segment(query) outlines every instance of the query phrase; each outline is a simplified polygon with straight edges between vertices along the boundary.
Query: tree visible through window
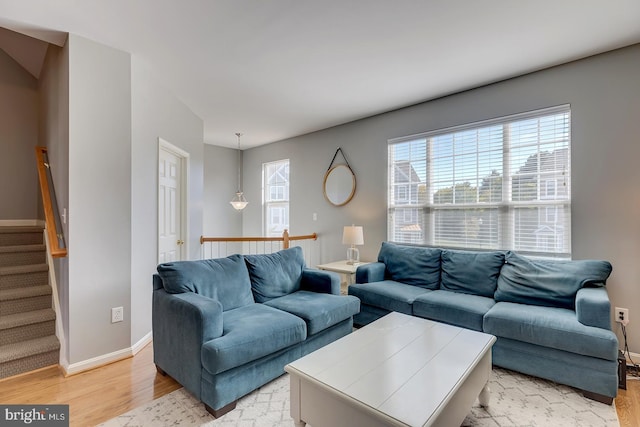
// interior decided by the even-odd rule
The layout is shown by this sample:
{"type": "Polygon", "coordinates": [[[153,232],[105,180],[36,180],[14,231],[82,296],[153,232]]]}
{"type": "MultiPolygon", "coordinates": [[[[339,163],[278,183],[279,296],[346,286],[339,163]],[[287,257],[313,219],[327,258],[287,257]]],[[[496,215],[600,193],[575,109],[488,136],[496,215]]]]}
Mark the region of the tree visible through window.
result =
{"type": "Polygon", "coordinates": [[[289,159],[282,160],[263,164],[263,178],[264,236],[281,236],[284,230],[289,228],[289,159]]]}
{"type": "Polygon", "coordinates": [[[570,111],[568,106],[561,106],[389,141],[388,237],[390,241],[458,248],[489,249],[513,249],[524,253],[570,257],[570,111]]]}

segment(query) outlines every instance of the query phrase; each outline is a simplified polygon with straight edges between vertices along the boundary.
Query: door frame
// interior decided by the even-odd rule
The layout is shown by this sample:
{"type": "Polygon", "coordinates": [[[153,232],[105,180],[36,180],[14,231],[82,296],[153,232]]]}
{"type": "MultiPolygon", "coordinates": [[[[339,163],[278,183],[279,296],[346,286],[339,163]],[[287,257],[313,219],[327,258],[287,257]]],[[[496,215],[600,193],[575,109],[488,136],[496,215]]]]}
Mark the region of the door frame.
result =
{"type": "MultiPolygon", "coordinates": [[[[160,137],[158,137],[158,149],[156,163],[156,176],[157,184],[156,193],[158,196],[160,190],[159,175],[159,167],[160,151],[168,152],[180,159],[180,225],[180,233],[184,240],[185,244],[180,246],[180,260],[188,260],[190,255],[189,246],[189,225],[188,206],[190,198],[189,195],[189,184],[190,154],[160,137]]],[[[156,253],[157,261],[159,262],[159,217],[159,196],[156,205],[156,222],[158,225],[156,228],[156,253]]]]}

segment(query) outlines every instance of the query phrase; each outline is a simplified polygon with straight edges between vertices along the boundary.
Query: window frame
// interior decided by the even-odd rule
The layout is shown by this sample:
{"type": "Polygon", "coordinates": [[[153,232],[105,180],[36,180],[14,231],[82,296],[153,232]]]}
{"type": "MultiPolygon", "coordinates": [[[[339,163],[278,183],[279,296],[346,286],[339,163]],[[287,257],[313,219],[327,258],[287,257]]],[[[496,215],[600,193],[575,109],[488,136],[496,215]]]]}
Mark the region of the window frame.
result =
{"type": "MultiPolygon", "coordinates": [[[[571,258],[571,109],[569,103],[558,106],[515,114],[392,139],[388,139],[387,178],[387,240],[391,241],[457,249],[490,250],[514,250],[527,255],[567,259],[571,258]],[[432,141],[438,137],[444,138],[467,132],[476,132],[476,149],[469,152],[476,155],[475,165],[478,170],[482,165],[480,156],[486,148],[481,148],[480,132],[502,125],[502,132],[498,138],[502,141],[501,169],[495,176],[500,177],[500,201],[493,200],[493,190],[489,189],[489,201],[480,201],[480,174],[476,177],[475,201],[468,202],[466,194],[462,193],[463,203],[457,202],[456,191],[462,192],[458,178],[453,171],[449,195],[450,201],[434,198],[437,192],[433,190],[438,183],[432,176],[438,158],[435,153],[441,148],[432,141]],[[493,240],[495,234],[497,241],[494,246],[478,247],[466,244],[444,245],[438,242],[436,226],[438,215],[446,215],[446,211],[460,210],[459,216],[474,210],[481,210],[490,215],[495,215],[496,229],[489,232],[493,240]],[[548,252],[535,247],[523,250],[526,240],[519,240],[517,236],[524,235],[526,228],[522,220],[530,210],[529,218],[536,210],[539,217],[547,212],[545,207],[556,207],[557,217],[564,220],[556,230],[556,241],[562,237],[562,245],[553,252],[548,252]],[[537,120],[539,126],[546,120],[551,120],[555,116],[562,118],[560,135],[565,136],[557,144],[546,141],[540,128],[531,142],[511,141],[512,126],[524,123],[528,120],[537,120]],[[393,182],[399,175],[394,166],[401,165],[403,175],[411,174],[404,165],[404,161],[414,167],[413,144],[420,147],[424,144],[425,155],[416,154],[415,164],[422,168],[424,162],[424,179],[416,186],[415,197],[410,188],[408,192],[409,200],[393,200],[396,188],[401,185],[411,185],[415,182],[393,182]],[[417,209],[422,212],[422,218],[414,228],[421,228],[422,236],[418,243],[412,237],[408,243],[400,236],[401,224],[397,223],[397,214],[405,209],[417,209]],[[566,162],[562,162],[564,186],[563,194],[559,194],[561,184],[558,180],[557,171],[547,172],[541,169],[548,148],[553,146],[552,160],[566,157],[566,162]],[[537,169],[535,173],[522,169],[529,165],[529,157],[522,164],[511,161],[522,161],[522,154],[535,148],[537,169]],[[413,143],[397,154],[394,150],[397,144],[413,143]],[[515,184],[520,190],[515,197],[512,193],[514,177],[521,180],[515,184]],[[551,181],[556,183],[552,185],[555,194],[549,198],[548,189],[551,181]],[[427,195],[420,196],[420,185],[427,195]],[[526,184],[532,177],[536,180],[533,184],[526,184]],[[537,188],[536,192],[530,193],[533,187],[537,188]],[[497,213],[487,211],[495,208],[497,213]],[[567,154],[561,153],[566,148],[567,154]]],[[[450,154],[452,165],[457,161],[456,154],[450,154]]],[[[530,237],[529,245],[533,245],[534,237],[530,237]]],[[[439,189],[445,188],[441,180],[439,189]]]]}
{"type": "Polygon", "coordinates": [[[281,237],[284,229],[289,229],[290,225],[289,206],[290,208],[290,186],[291,182],[290,165],[290,159],[284,159],[262,163],[262,203],[263,207],[262,212],[262,222],[263,236],[268,237],[281,237]],[[279,164],[285,166],[287,170],[287,176],[283,182],[278,182],[274,184],[269,183],[270,176],[267,176],[270,167],[276,166],[274,173],[278,173],[278,169],[279,164]],[[269,222],[271,217],[270,212],[272,208],[283,211],[284,218],[278,224],[283,230],[271,231],[271,225],[269,222]],[[278,197],[282,192],[282,198],[272,198],[273,189],[278,197]]]}

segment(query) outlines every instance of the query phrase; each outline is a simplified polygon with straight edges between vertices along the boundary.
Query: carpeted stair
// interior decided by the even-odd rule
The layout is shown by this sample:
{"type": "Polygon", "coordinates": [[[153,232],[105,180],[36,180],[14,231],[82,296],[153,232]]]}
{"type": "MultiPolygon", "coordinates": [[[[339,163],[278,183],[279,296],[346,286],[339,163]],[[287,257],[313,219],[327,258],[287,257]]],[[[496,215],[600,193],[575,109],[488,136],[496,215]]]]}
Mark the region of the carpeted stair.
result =
{"type": "Polygon", "coordinates": [[[46,248],[43,242],[43,231],[41,227],[19,226],[21,227],[0,227],[0,379],[5,378],[47,366],[58,364],[60,344],[55,334],[55,313],[52,307],[52,290],[49,284],[48,267],[46,260],[46,248]]]}

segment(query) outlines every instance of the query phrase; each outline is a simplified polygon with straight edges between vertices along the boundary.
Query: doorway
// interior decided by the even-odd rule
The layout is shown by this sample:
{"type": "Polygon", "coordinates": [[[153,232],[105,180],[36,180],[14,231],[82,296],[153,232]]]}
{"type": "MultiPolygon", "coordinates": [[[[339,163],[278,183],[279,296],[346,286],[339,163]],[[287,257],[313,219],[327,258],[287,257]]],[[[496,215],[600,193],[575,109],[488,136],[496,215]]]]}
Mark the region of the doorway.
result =
{"type": "Polygon", "coordinates": [[[159,137],[158,164],[158,263],[177,261],[188,259],[188,247],[187,222],[188,217],[187,212],[187,182],[189,163],[189,154],[159,137]]]}

